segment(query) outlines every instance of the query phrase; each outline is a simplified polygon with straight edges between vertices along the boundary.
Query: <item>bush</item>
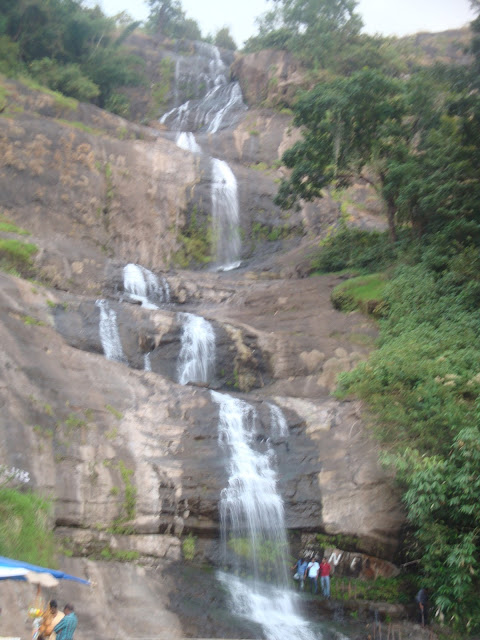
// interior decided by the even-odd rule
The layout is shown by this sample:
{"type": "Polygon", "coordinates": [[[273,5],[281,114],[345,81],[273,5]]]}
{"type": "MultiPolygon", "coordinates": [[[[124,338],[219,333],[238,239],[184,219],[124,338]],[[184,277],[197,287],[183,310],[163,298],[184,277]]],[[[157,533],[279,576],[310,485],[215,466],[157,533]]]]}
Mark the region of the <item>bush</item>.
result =
{"type": "Polygon", "coordinates": [[[182,546],[183,554],[184,558],[188,561],[193,561],[195,556],[196,537],[189,533],[187,537],[183,541],[182,546]]]}
{"type": "Polygon", "coordinates": [[[9,272],[21,275],[25,277],[29,277],[33,275],[33,262],[32,258],[39,249],[34,244],[26,243],[13,239],[0,238],[0,269],[9,272]]]}
{"type": "Polygon", "coordinates": [[[10,77],[16,76],[24,71],[24,67],[20,57],[20,51],[19,44],[13,41],[6,36],[0,36],[0,73],[10,77]]]}
{"type": "Polygon", "coordinates": [[[359,310],[377,317],[379,317],[386,314],[387,307],[383,299],[383,293],[386,286],[386,279],[384,274],[370,274],[370,275],[354,277],[334,288],[331,295],[331,300],[334,307],[339,310],[344,311],[348,311],[359,310]]]}
{"type": "Polygon", "coordinates": [[[395,262],[397,250],[386,233],[353,229],[343,226],[335,234],[330,236],[321,243],[319,252],[312,258],[310,267],[312,272],[323,273],[341,271],[347,269],[353,269],[368,272],[374,272],[383,270],[395,262]]]}
{"type": "Polygon", "coordinates": [[[9,557],[39,565],[51,567],[55,566],[54,555],[55,551],[53,533],[50,526],[51,503],[32,492],[21,492],[15,489],[2,487],[0,491],[0,554],[9,557]]]}
{"type": "Polygon", "coordinates": [[[99,95],[100,91],[97,85],[85,76],[78,64],[61,65],[54,60],[47,58],[33,61],[29,66],[30,72],[37,81],[51,89],[78,100],[86,102],[91,101],[99,95]]]}

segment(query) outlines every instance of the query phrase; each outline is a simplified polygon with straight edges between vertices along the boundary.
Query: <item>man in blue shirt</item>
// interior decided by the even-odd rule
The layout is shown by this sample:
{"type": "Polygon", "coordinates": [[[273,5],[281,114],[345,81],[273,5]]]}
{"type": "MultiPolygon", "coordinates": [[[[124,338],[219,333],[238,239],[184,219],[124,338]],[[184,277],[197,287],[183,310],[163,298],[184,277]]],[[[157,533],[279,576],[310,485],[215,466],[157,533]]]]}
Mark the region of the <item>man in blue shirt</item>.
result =
{"type": "Polygon", "coordinates": [[[54,631],[56,634],[57,640],[73,640],[73,636],[77,626],[78,621],[72,604],[67,604],[64,608],[65,617],[54,627],[54,631]]]}

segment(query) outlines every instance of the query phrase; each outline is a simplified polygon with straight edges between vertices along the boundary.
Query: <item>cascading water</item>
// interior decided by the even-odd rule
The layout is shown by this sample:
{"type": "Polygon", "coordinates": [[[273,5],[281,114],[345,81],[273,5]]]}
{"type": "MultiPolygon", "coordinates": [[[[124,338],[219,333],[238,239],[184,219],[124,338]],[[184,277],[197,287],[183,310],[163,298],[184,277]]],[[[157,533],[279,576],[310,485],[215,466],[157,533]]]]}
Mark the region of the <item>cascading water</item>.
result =
{"type": "MultiPolygon", "coordinates": [[[[199,154],[203,151],[196,141],[193,132],[199,130],[214,133],[227,126],[231,126],[240,112],[246,109],[239,84],[227,80],[228,70],[221,57],[217,47],[204,43],[195,43],[195,56],[188,61],[189,72],[182,72],[180,60],[176,62],[175,83],[189,85],[196,97],[202,85],[205,93],[203,97],[190,100],[173,108],[161,118],[161,122],[177,132],[176,143],[180,148],[199,154]]],[[[236,179],[228,164],[221,160],[212,158],[212,182],[211,189],[213,232],[216,265],[217,271],[225,271],[237,268],[240,264],[241,244],[239,225],[239,205],[236,179]]]]}
{"type": "Polygon", "coordinates": [[[212,161],[212,185],[211,189],[212,207],[213,231],[216,253],[216,259],[218,266],[218,270],[226,271],[237,268],[240,264],[241,242],[239,228],[239,206],[236,179],[228,164],[214,157],[212,161]]]}
{"type": "Polygon", "coordinates": [[[298,613],[298,596],[288,588],[288,573],[286,563],[287,544],[283,503],[276,487],[276,474],[273,467],[274,455],[268,443],[263,452],[254,449],[256,438],[256,412],[247,402],[211,390],[212,399],[219,405],[219,441],[229,455],[230,475],[228,485],[221,493],[220,510],[224,556],[224,563],[232,569],[233,573],[219,572],[219,579],[227,586],[230,593],[234,612],[261,625],[268,640],[289,640],[293,637],[303,640],[313,640],[320,637],[312,632],[308,624],[298,613]],[[238,576],[247,573],[248,579],[238,576]]]}
{"type": "Polygon", "coordinates": [[[233,125],[240,113],[246,109],[238,82],[228,82],[228,69],[222,60],[218,48],[207,43],[195,42],[195,55],[177,59],[175,73],[175,106],[161,117],[160,122],[175,131],[196,131],[201,130],[213,134],[222,128],[233,125]],[[177,104],[179,97],[178,88],[180,84],[188,88],[188,93],[195,96],[182,104],[177,104]]]}
{"type": "Polygon", "coordinates": [[[144,370],[150,372],[152,371],[150,353],[145,353],[144,356],[144,370]]]}
{"type": "Polygon", "coordinates": [[[285,417],[279,407],[271,403],[267,403],[270,409],[271,428],[272,436],[275,439],[284,438],[288,437],[288,425],[285,417]]]}
{"type": "Polygon", "coordinates": [[[180,384],[184,385],[189,382],[204,383],[208,383],[213,372],[215,357],[215,334],[212,326],[205,318],[188,313],[180,313],[179,317],[183,320],[180,352],[178,362],[178,380],[180,384]]]}
{"type": "Polygon", "coordinates": [[[102,299],[96,301],[96,305],[100,310],[99,334],[104,354],[107,359],[124,363],[128,363],[124,355],[118,330],[116,314],[114,310],[110,308],[106,300],[102,299]]]}
{"type": "Polygon", "coordinates": [[[167,281],[164,277],[160,283],[157,276],[147,269],[137,264],[130,263],[125,266],[123,270],[123,282],[124,290],[129,294],[132,299],[140,301],[143,307],[154,309],[158,308],[157,304],[170,302],[170,289],[167,281]]]}
{"type": "MultiPolygon", "coordinates": [[[[299,604],[298,595],[290,590],[286,563],[287,543],[283,503],[276,486],[277,480],[273,465],[275,458],[270,442],[263,442],[261,451],[255,449],[257,416],[252,406],[231,396],[211,391],[213,400],[219,407],[219,441],[229,454],[230,479],[221,495],[220,508],[224,557],[223,562],[232,572],[218,572],[219,579],[227,585],[231,596],[234,612],[261,625],[268,640],[289,640],[293,637],[303,640],[319,639],[311,631],[307,622],[298,615],[299,604]]],[[[245,109],[239,84],[226,81],[226,68],[216,47],[204,45],[195,51],[210,54],[209,70],[196,73],[191,85],[197,89],[199,77],[207,88],[203,98],[196,97],[175,107],[160,120],[177,133],[177,145],[194,153],[202,153],[192,132],[199,131],[214,133],[232,124],[240,109],[245,109]]],[[[218,271],[232,269],[240,265],[241,243],[239,229],[239,209],[236,179],[228,164],[212,157],[212,214],[218,271]]],[[[181,348],[178,364],[178,379],[180,383],[209,381],[212,363],[213,330],[207,321],[191,314],[181,314],[184,319],[181,348]]],[[[272,439],[287,438],[288,426],[279,408],[269,403],[272,439]]],[[[184,81],[179,63],[176,65],[176,82],[184,81]]]]}
{"type": "Polygon", "coordinates": [[[185,150],[189,151],[193,153],[203,153],[201,148],[196,141],[194,134],[191,132],[179,132],[177,136],[176,141],[177,146],[185,150]]]}

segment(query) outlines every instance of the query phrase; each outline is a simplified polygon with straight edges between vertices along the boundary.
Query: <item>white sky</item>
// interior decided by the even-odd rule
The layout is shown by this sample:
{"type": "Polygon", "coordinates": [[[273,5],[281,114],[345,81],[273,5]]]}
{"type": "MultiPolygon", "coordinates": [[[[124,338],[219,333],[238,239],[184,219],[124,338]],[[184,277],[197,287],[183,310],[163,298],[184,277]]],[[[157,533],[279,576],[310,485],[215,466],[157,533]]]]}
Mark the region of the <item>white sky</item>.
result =
{"type": "MultiPolygon", "coordinates": [[[[362,17],[365,24],[364,30],[369,33],[379,33],[383,35],[405,35],[423,31],[435,32],[464,26],[474,18],[474,14],[470,7],[469,0],[359,0],[357,11],[362,17]]],[[[225,26],[229,28],[239,48],[247,38],[256,33],[255,18],[273,6],[271,1],[263,0],[180,0],[187,17],[197,20],[203,34],[212,33],[225,26]]],[[[134,19],[143,20],[148,16],[149,10],[147,4],[141,0],[89,0],[89,4],[99,4],[106,15],[112,15],[126,10],[134,19]]]]}

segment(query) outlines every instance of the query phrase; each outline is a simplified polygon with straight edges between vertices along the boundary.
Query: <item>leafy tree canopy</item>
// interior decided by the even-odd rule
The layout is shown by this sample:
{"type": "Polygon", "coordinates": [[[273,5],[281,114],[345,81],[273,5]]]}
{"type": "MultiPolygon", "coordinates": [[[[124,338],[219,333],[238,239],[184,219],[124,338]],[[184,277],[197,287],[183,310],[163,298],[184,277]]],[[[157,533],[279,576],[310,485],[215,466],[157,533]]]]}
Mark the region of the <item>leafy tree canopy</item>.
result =
{"type": "Polygon", "coordinates": [[[362,21],[356,10],[357,0],[271,0],[274,7],[259,20],[259,34],[246,42],[245,50],[249,51],[270,47],[285,48],[304,58],[308,63],[327,67],[339,56],[343,57],[343,48],[352,44],[360,33],[362,21]]]}
{"type": "Polygon", "coordinates": [[[174,38],[186,38],[192,40],[201,40],[201,32],[197,22],[191,18],[187,18],[181,4],[180,0],[147,0],[150,7],[150,14],[147,23],[147,29],[153,32],[159,32],[166,36],[174,38]]]}
{"type": "Polygon", "coordinates": [[[111,18],[105,16],[98,6],[91,8],[84,7],[81,0],[1,0],[0,5],[0,49],[4,52],[2,68],[8,76],[27,72],[49,87],[81,100],[92,100],[102,107],[106,105],[112,93],[119,86],[137,84],[143,81],[142,60],[131,55],[122,46],[125,39],[139,24],[124,14],[111,18]]]}
{"type": "Polygon", "coordinates": [[[215,45],[221,48],[229,49],[234,51],[238,48],[230,32],[229,27],[224,27],[219,29],[216,34],[214,40],[215,45]]]}

